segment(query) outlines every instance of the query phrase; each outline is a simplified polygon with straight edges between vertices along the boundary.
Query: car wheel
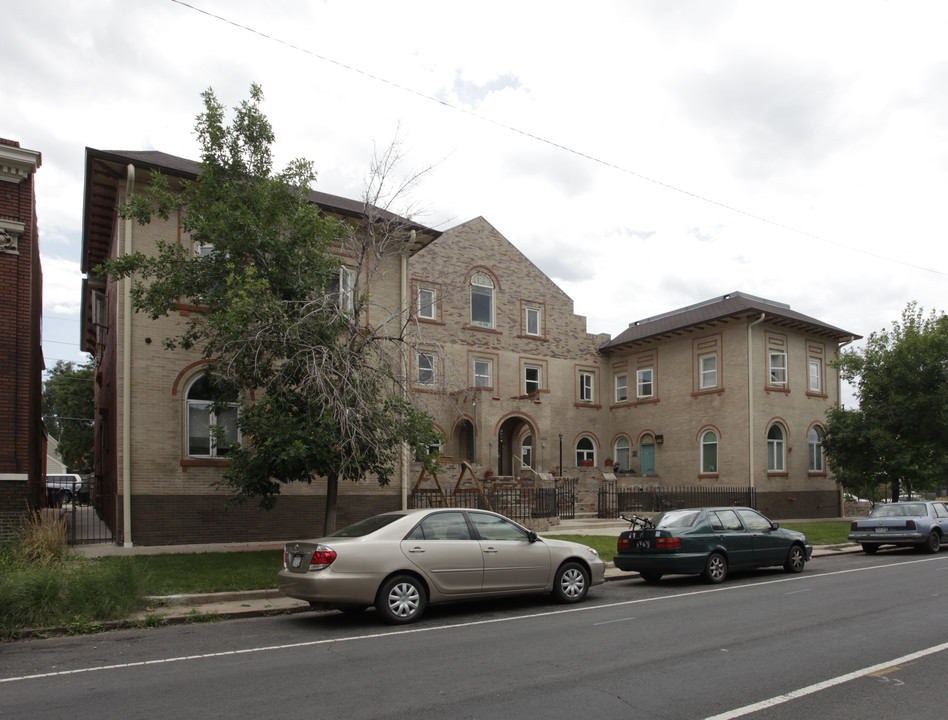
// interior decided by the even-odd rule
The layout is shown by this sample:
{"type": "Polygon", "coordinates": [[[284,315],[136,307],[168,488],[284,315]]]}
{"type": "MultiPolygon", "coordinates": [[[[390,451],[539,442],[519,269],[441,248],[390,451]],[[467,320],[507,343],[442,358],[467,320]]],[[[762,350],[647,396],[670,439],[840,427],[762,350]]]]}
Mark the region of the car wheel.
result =
{"type": "Polygon", "coordinates": [[[424,611],[427,603],[425,587],[418,579],[410,575],[397,575],[386,581],[380,588],[375,605],[377,610],[387,622],[394,624],[404,624],[413,622],[420,618],[424,611]]]}
{"type": "Polygon", "coordinates": [[[724,555],[718,552],[714,552],[708,557],[705,568],[702,575],[705,581],[714,584],[720,583],[726,578],[728,569],[727,561],[724,555]]]}
{"type": "Polygon", "coordinates": [[[806,562],[804,550],[800,545],[793,545],[790,549],[786,560],[783,566],[786,571],[792,573],[799,573],[803,571],[806,562]]]}
{"type": "Polygon", "coordinates": [[[879,549],[879,545],[863,543],[861,546],[863,551],[867,554],[871,555],[876,553],[879,549]]]}
{"type": "Polygon", "coordinates": [[[941,543],[941,537],[937,530],[932,530],[929,535],[925,543],[921,546],[921,550],[928,553],[935,553],[939,552],[941,543]]]}
{"type": "Polygon", "coordinates": [[[61,500],[62,504],[68,504],[72,502],[73,496],[71,491],[67,490],[61,490],[61,500]]]}
{"type": "Polygon", "coordinates": [[[659,581],[663,577],[663,573],[655,571],[640,571],[639,574],[641,578],[645,581],[649,583],[654,583],[659,581]]]}
{"type": "Polygon", "coordinates": [[[584,599],[588,592],[589,586],[589,574],[585,567],[575,562],[566,562],[558,569],[554,579],[553,595],[561,603],[575,603],[584,599]]]}

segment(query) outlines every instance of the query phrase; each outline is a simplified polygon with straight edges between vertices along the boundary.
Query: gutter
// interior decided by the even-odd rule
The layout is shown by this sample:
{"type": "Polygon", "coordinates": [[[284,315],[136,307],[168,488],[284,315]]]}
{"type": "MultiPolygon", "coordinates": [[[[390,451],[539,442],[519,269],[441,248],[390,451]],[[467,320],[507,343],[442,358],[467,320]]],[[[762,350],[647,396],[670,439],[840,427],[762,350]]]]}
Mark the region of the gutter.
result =
{"type": "MultiPolygon", "coordinates": [[[[132,323],[131,278],[126,278],[123,282],[122,296],[123,302],[123,389],[122,456],[123,529],[124,547],[133,547],[132,536],[131,503],[131,464],[130,460],[131,444],[131,402],[130,398],[131,386],[131,327],[132,323]]],[[[133,222],[131,218],[125,218],[123,255],[130,255],[132,251],[132,238],[133,222]]],[[[126,193],[125,198],[127,202],[133,190],[135,181],[135,166],[129,162],[127,166],[126,193]]]]}
{"type": "Polygon", "coordinates": [[[748,457],[749,487],[755,488],[754,473],[755,442],[754,417],[753,365],[752,332],[753,327],[762,322],[767,317],[763,311],[758,319],[748,324],[747,329],[747,354],[748,360],[747,377],[748,399],[748,457]]]}

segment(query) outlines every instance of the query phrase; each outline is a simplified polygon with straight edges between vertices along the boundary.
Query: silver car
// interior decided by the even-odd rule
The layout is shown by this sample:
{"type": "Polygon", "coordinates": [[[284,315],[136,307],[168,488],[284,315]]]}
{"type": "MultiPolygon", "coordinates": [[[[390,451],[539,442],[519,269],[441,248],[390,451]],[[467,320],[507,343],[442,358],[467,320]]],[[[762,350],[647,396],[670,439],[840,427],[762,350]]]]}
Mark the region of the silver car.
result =
{"type": "Polygon", "coordinates": [[[559,602],[574,603],[583,600],[591,586],[603,583],[605,566],[596,550],[581,544],[544,538],[497,513],[472,509],[443,508],[389,512],[366,519],[320,539],[286,543],[284,550],[284,568],[278,575],[279,590],[285,595],[310,602],[313,607],[360,612],[373,605],[384,620],[393,624],[410,623],[421,617],[428,603],[532,593],[551,593],[559,602]]]}
{"type": "Polygon", "coordinates": [[[875,553],[883,545],[903,546],[907,545],[914,546],[920,550],[935,553],[940,549],[942,539],[948,531],[948,505],[940,501],[911,501],[876,505],[867,518],[853,521],[848,539],[861,544],[863,550],[869,554],[875,553]]]}

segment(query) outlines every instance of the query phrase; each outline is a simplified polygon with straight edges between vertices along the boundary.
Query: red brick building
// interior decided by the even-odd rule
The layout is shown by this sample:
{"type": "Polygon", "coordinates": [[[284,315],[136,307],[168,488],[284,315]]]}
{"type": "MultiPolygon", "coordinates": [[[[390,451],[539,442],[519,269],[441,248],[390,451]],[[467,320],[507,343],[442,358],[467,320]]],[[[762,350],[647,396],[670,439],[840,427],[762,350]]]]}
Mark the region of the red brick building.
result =
{"type": "Polygon", "coordinates": [[[0,368],[4,369],[0,387],[0,535],[0,539],[11,537],[28,506],[38,507],[45,468],[46,436],[42,420],[41,387],[44,364],[41,345],[42,281],[35,206],[34,172],[42,165],[40,152],[22,149],[18,142],[0,138],[0,368]]]}

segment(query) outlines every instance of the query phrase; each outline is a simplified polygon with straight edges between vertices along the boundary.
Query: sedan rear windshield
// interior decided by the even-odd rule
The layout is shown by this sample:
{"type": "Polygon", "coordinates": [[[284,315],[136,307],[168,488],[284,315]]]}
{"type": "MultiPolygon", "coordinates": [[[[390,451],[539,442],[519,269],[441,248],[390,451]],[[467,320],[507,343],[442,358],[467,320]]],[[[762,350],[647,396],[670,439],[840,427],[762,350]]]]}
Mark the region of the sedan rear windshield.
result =
{"type": "Polygon", "coordinates": [[[369,534],[403,517],[403,515],[397,514],[384,514],[371,517],[331,533],[331,537],[361,537],[369,534]]]}
{"type": "Polygon", "coordinates": [[[868,516],[873,518],[888,517],[908,517],[927,516],[928,514],[926,505],[922,503],[901,503],[897,504],[887,504],[877,505],[868,516]]]}
{"type": "Polygon", "coordinates": [[[693,526],[700,512],[696,510],[684,510],[680,511],[669,511],[658,517],[655,521],[655,526],[665,528],[684,528],[693,526]]]}

